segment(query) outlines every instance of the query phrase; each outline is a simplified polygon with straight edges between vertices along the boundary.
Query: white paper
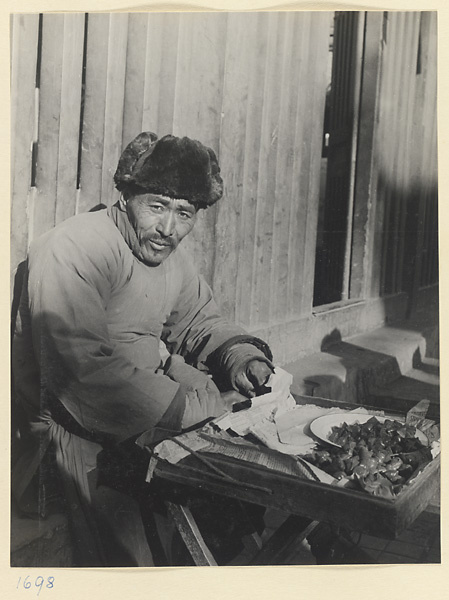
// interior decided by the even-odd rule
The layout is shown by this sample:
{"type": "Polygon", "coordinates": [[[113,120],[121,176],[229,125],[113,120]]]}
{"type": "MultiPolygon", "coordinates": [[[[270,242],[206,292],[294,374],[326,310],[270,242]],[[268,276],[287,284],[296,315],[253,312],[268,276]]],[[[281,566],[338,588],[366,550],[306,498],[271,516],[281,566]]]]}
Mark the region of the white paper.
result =
{"type": "Polygon", "coordinates": [[[271,392],[252,399],[250,408],[234,413],[228,413],[227,418],[221,418],[214,421],[216,425],[223,429],[230,429],[239,435],[243,436],[249,433],[253,426],[273,414],[282,414],[297,405],[290,393],[290,387],[293,379],[292,375],[279,367],[275,367],[275,371],[270,377],[266,386],[271,388],[271,392]]]}
{"type": "Polygon", "coordinates": [[[279,441],[286,444],[297,446],[309,445],[312,438],[310,434],[309,426],[312,421],[317,418],[324,415],[342,411],[342,409],[336,408],[325,408],[314,405],[306,405],[302,406],[296,406],[290,410],[282,414],[276,413],[274,420],[276,425],[279,441]]]}
{"type": "MultiPolygon", "coordinates": [[[[191,453],[172,440],[165,440],[157,445],[154,451],[155,454],[158,458],[166,460],[171,463],[175,464],[191,453]]],[[[200,437],[198,433],[195,431],[184,435],[180,438],[183,444],[193,451],[198,451],[208,446],[209,442],[200,437]]]]}

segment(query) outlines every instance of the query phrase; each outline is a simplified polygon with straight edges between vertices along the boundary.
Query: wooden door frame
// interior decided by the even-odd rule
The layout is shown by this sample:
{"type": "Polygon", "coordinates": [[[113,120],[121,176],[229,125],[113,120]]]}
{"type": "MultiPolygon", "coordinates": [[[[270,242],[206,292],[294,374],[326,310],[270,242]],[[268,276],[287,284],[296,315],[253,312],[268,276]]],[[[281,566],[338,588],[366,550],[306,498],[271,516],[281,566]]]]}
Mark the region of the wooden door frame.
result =
{"type": "Polygon", "coordinates": [[[376,269],[375,264],[375,244],[374,236],[375,230],[377,186],[376,172],[376,141],[377,119],[381,74],[383,23],[383,13],[379,11],[366,11],[365,16],[365,30],[362,63],[362,75],[359,108],[359,116],[354,184],[353,219],[349,287],[349,298],[362,299],[379,295],[374,292],[372,271],[376,269]]]}

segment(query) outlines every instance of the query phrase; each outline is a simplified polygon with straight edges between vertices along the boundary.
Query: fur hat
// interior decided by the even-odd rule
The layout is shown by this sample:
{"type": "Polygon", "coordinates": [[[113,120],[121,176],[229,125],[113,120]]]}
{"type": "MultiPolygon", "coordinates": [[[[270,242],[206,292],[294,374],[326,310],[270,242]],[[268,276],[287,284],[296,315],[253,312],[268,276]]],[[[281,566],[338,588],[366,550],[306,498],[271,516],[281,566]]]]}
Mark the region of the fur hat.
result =
{"type": "Polygon", "coordinates": [[[156,134],[149,132],[143,132],[136,137],[125,149],[120,158],[114,180],[118,190],[136,194],[141,193],[151,193],[176,198],[186,199],[198,209],[210,206],[220,199],[223,193],[223,184],[217,159],[214,151],[198,141],[186,137],[180,138],[171,135],[167,135],[158,140],[156,134]]]}

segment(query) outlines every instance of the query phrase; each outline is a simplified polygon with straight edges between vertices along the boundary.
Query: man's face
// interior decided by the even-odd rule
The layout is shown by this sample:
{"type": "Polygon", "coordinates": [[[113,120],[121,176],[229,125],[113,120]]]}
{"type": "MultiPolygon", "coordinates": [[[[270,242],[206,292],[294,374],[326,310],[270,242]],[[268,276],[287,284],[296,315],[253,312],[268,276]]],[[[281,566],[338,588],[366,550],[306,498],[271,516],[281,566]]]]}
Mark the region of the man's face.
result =
{"type": "Polygon", "coordinates": [[[196,208],[185,199],[174,199],[163,196],[151,194],[143,194],[129,198],[126,205],[128,217],[135,231],[139,245],[136,254],[141,261],[150,266],[158,266],[173,252],[181,241],[192,229],[196,220],[196,208]]]}

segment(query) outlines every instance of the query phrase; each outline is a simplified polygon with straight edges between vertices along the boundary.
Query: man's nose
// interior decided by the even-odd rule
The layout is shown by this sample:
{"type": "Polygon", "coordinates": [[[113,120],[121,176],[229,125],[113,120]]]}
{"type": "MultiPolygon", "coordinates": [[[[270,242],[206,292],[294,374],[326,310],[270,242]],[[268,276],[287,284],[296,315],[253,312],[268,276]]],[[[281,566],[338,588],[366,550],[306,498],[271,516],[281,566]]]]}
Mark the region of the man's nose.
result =
{"type": "Polygon", "coordinates": [[[161,217],[158,223],[157,228],[158,232],[165,237],[168,237],[173,234],[175,221],[174,214],[170,211],[166,211],[161,217]]]}

